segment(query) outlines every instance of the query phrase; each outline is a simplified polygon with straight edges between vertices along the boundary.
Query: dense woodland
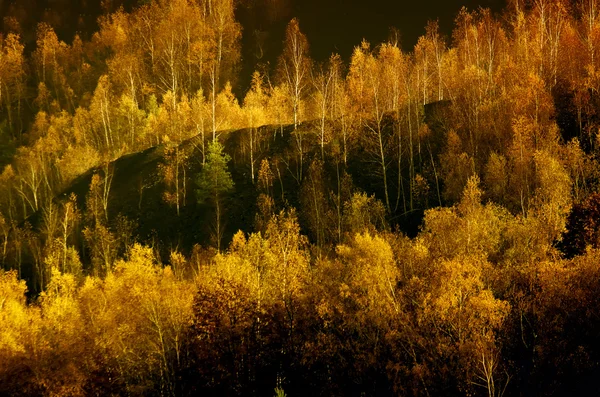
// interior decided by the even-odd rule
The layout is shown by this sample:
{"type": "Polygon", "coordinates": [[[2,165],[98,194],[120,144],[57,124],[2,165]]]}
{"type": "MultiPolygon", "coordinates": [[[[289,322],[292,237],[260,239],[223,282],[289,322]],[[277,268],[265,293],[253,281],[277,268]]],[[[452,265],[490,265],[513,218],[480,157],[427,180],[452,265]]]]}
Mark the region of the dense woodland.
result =
{"type": "Polygon", "coordinates": [[[411,52],[402,51],[396,30],[385,43],[358,42],[349,61],[334,53],[328,60],[313,60],[299,20],[292,19],[286,29],[282,53],[274,64],[257,64],[252,77],[240,75],[243,27],[236,19],[236,0],[153,0],[102,14],[95,34],[64,43],[49,23],[38,24],[33,45],[23,44],[29,34],[17,17],[5,17],[0,51],[0,395],[428,395],[587,395],[600,393],[600,293],[600,91],[600,0],[512,0],[500,16],[484,9],[460,11],[450,38],[442,35],[433,21],[411,52]]]}

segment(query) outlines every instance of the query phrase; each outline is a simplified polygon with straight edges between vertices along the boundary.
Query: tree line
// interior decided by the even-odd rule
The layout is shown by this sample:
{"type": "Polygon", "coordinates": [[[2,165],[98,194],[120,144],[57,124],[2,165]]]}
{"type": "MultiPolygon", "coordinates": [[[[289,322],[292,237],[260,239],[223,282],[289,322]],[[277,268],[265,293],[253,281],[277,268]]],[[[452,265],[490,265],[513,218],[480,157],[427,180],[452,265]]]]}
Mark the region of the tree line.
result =
{"type": "MultiPolygon", "coordinates": [[[[14,271],[1,273],[0,393],[32,395],[197,395],[252,395],[317,393],[324,395],[546,395],[585,394],[597,390],[598,279],[598,251],[589,247],[585,254],[569,260],[560,258],[536,219],[515,217],[498,205],[481,203],[483,194],[477,177],[470,177],[459,204],[427,210],[422,232],[414,240],[368,221],[358,222],[332,254],[315,257],[314,248],[301,232],[296,211],[286,209],[272,216],[262,232],[235,235],[228,249],[219,254],[196,248],[189,257],[172,251],[167,267],[159,262],[154,249],[134,243],[105,276],[81,276],[55,266],[47,287],[35,302],[26,303],[25,284],[14,271]]],[[[357,218],[369,211],[364,207],[357,210],[357,218]]]]}

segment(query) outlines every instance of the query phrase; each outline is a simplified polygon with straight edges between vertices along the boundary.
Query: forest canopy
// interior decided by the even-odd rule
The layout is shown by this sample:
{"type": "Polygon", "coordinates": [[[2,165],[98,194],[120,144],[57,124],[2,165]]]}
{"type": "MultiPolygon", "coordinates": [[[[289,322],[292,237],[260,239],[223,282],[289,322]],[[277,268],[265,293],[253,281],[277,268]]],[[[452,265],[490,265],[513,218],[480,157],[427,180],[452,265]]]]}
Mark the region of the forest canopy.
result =
{"type": "Polygon", "coordinates": [[[31,36],[16,17],[5,17],[0,44],[0,395],[379,395],[571,395],[599,393],[600,271],[600,4],[595,0],[513,0],[500,15],[483,8],[459,11],[449,38],[432,21],[411,51],[403,50],[396,31],[383,43],[358,42],[348,60],[337,54],[314,60],[299,18],[289,20],[276,63],[256,63],[250,76],[241,65],[246,32],[237,15],[239,0],[150,0],[126,9],[105,3],[94,34],[64,42],[49,22],[38,23],[31,46],[24,41],[31,36]]]}

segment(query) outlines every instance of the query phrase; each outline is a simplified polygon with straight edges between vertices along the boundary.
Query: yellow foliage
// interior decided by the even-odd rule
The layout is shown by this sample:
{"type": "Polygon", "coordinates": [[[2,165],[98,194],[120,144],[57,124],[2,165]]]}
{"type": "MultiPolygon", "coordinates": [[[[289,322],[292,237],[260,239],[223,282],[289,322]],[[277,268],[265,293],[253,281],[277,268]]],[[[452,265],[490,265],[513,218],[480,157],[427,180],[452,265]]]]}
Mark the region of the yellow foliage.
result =
{"type": "Polygon", "coordinates": [[[400,272],[396,264],[390,245],[384,239],[377,235],[373,236],[368,232],[361,234],[356,234],[353,240],[349,246],[342,245],[337,247],[337,253],[349,269],[351,280],[350,287],[365,314],[372,312],[371,320],[376,319],[384,321],[386,316],[398,311],[398,303],[396,295],[396,285],[400,278],[400,272]]]}
{"type": "Polygon", "coordinates": [[[507,211],[493,204],[482,205],[480,200],[482,193],[478,185],[480,180],[475,176],[468,179],[461,202],[456,207],[430,209],[425,212],[424,230],[423,237],[425,243],[432,252],[433,257],[452,258],[458,255],[480,255],[489,256],[497,254],[507,222],[508,216],[507,211]]]}
{"type": "Polygon", "coordinates": [[[24,353],[26,348],[25,344],[26,342],[23,338],[23,334],[29,325],[29,321],[25,299],[26,286],[24,280],[18,280],[15,272],[5,272],[0,269],[0,356],[5,359],[0,358],[0,372],[4,369],[2,363],[8,358],[20,353],[24,353]]]}
{"type": "Polygon", "coordinates": [[[536,206],[536,215],[543,223],[543,227],[546,232],[547,238],[550,243],[561,236],[561,233],[565,231],[566,219],[571,209],[572,201],[571,193],[572,187],[571,180],[565,168],[549,153],[545,151],[537,151],[534,155],[538,185],[535,202],[536,206]]]}

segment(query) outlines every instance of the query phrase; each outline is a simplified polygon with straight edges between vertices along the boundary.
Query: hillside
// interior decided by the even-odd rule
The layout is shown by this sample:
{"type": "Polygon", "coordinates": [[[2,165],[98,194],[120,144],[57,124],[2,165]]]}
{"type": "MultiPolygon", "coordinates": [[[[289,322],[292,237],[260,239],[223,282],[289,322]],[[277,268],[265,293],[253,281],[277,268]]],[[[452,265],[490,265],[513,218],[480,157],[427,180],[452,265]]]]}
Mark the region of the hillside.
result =
{"type": "Polygon", "coordinates": [[[68,2],[48,0],[49,8],[26,10],[36,2],[0,2],[0,13],[9,8],[0,43],[0,395],[53,396],[305,396],[530,396],[599,395],[600,353],[600,103],[600,0],[539,0],[510,2],[502,14],[485,8],[459,10],[449,37],[442,23],[428,22],[413,48],[402,48],[400,31],[392,30],[385,41],[356,40],[351,54],[332,54],[324,60],[320,43],[305,31],[330,14],[359,29],[355,10],[384,13],[388,22],[405,6],[392,0],[316,9],[320,18],[302,22],[292,0],[208,0],[80,1],[64,16],[54,11],[68,2]],[[73,17],[85,30],[66,41],[73,17]],[[270,38],[262,17],[282,32],[270,38]]]}
{"type": "MultiPolygon", "coordinates": [[[[211,207],[207,204],[199,204],[196,193],[198,176],[202,168],[201,136],[196,136],[177,144],[165,144],[123,156],[105,165],[94,168],[76,178],[56,199],[57,204],[67,202],[71,194],[76,194],[79,209],[85,209],[92,176],[99,175],[103,177],[106,169],[112,177],[108,199],[108,224],[115,228],[117,219],[124,216],[135,223],[136,227],[133,233],[135,241],[153,246],[167,259],[171,249],[189,254],[195,244],[207,247],[215,243],[209,225],[214,222],[211,207]],[[179,150],[186,159],[181,172],[182,199],[179,216],[175,205],[166,201],[163,195],[168,188],[160,169],[169,162],[165,152],[179,150]]],[[[258,170],[263,158],[278,166],[277,177],[273,187],[273,196],[277,208],[301,208],[299,193],[301,185],[296,174],[298,165],[293,159],[296,144],[293,124],[289,126],[262,126],[256,132],[254,154],[256,181],[252,183],[248,139],[249,129],[225,131],[218,134],[232,160],[229,167],[235,188],[227,199],[226,231],[223,240],[224,246],[228,246],[233,235],[239,230],[248,233],[255,231],[255,219],[257,215],[258,181],[258,170]]],[[[364,152],[358,151],[349,155],[345,165],[328,156],[322,166],[324,171],[325,189],[332,192],[336,189],[335,172],[348,172],[357,191],[363,191],[381,198],[381,187],[371,171],[372,163],[364,160],[364,152]]],[[[411,235],[416,234],[423,215],[424,207],[411,214],[402,214],[400,210],[390,216],[392,227],[397,227],[411,235]]],[[[297,129],[309,143],[317,136],[316,122],[301,124],[297,129]]],[[[304,147],[305,168],[320,157],[320,148],[315,144],[304,147]]],[[[27,220],[35,226],[41,221],[40,215],[34,214],[27,220]]],[[[301,226],[304,233],[311,233],[302,217],[301,226]]]]}

